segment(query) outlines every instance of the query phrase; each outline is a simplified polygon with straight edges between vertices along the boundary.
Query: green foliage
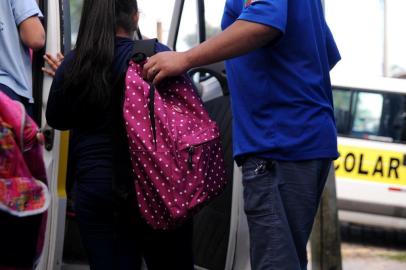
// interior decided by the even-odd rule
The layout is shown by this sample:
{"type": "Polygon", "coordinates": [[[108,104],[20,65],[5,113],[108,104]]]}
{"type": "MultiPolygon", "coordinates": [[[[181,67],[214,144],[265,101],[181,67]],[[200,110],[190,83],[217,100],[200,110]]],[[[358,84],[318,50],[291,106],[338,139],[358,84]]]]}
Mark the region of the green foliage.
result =
{"type": "Polygon", "coordinates": [[[386,257],[392,260],[394,260],[402,262],[406,262],[406,252],[404,252],[397,254],[393,254],[385,256],[386,257]]]}

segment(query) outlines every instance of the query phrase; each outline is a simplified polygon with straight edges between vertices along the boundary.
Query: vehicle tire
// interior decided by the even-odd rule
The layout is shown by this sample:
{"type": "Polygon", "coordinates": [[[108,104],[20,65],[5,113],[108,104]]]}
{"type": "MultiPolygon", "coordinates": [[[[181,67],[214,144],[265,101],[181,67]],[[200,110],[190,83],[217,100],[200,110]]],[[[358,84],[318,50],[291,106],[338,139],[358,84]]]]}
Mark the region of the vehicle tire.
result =
{"type": "Polygon", "coordinates": [[[341,237],[343,242],[372,245],[385,247],[396,248],[406,248],[406,230],[398,230],[386,228],[375,227],[356,224],[350,223],[341,223],[341,237]]]}

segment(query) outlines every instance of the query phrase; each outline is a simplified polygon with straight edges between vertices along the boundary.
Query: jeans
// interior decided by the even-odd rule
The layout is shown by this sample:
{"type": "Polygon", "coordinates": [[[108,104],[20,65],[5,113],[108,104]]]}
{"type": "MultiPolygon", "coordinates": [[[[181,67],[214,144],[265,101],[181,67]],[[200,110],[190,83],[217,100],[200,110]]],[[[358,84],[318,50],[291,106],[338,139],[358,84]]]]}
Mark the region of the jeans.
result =
{"type": "Polygon", "coordinates": [[[281,161],[269,160],[250,156],[243,165],[244,207],[248,221],[250,236],[250,246],[251,264],[253,270],[307,270],[307,255],[306,248],[320,200],[327,178],[331,164],[331,159],[325,159],[302,161],[281,161]]]}

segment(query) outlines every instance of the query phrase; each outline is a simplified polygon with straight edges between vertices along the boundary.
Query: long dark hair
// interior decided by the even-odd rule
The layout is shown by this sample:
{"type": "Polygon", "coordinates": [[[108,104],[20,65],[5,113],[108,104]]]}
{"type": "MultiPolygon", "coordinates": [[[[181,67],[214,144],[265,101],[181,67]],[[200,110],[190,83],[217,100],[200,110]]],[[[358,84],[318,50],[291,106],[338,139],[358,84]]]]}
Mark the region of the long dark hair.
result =
{"type": "Polygon", "coordinates": [[[138,13],[138,6],[136,0],[85,0],[83,7],[77,40],[74,52],[74,56],[65,73],[62,89],[70,97],[75,96],[75,99],[80,103],[79,107],[84,108],[95,107],[99,109],[105,109],[110,106],[113,81],[112,66],[114,55],[114,47],[116,31],[116,27],[119,26],[129,33],[137,29],[133,16],[138,13]]]}

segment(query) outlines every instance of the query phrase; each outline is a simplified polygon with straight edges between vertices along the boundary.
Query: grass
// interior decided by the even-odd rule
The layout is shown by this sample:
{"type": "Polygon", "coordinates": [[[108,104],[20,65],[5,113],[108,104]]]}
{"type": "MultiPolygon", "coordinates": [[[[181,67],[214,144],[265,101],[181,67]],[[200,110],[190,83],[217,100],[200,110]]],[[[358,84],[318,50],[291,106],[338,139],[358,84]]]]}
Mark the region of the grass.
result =
{"type": "Polygon", "coordinates": [[[401,252],[403,253],[393,254],[387,254],[383,256],[387,258],[389,259],[394,260],[401,262],[406,262],[406,252],[401,252]]]}

